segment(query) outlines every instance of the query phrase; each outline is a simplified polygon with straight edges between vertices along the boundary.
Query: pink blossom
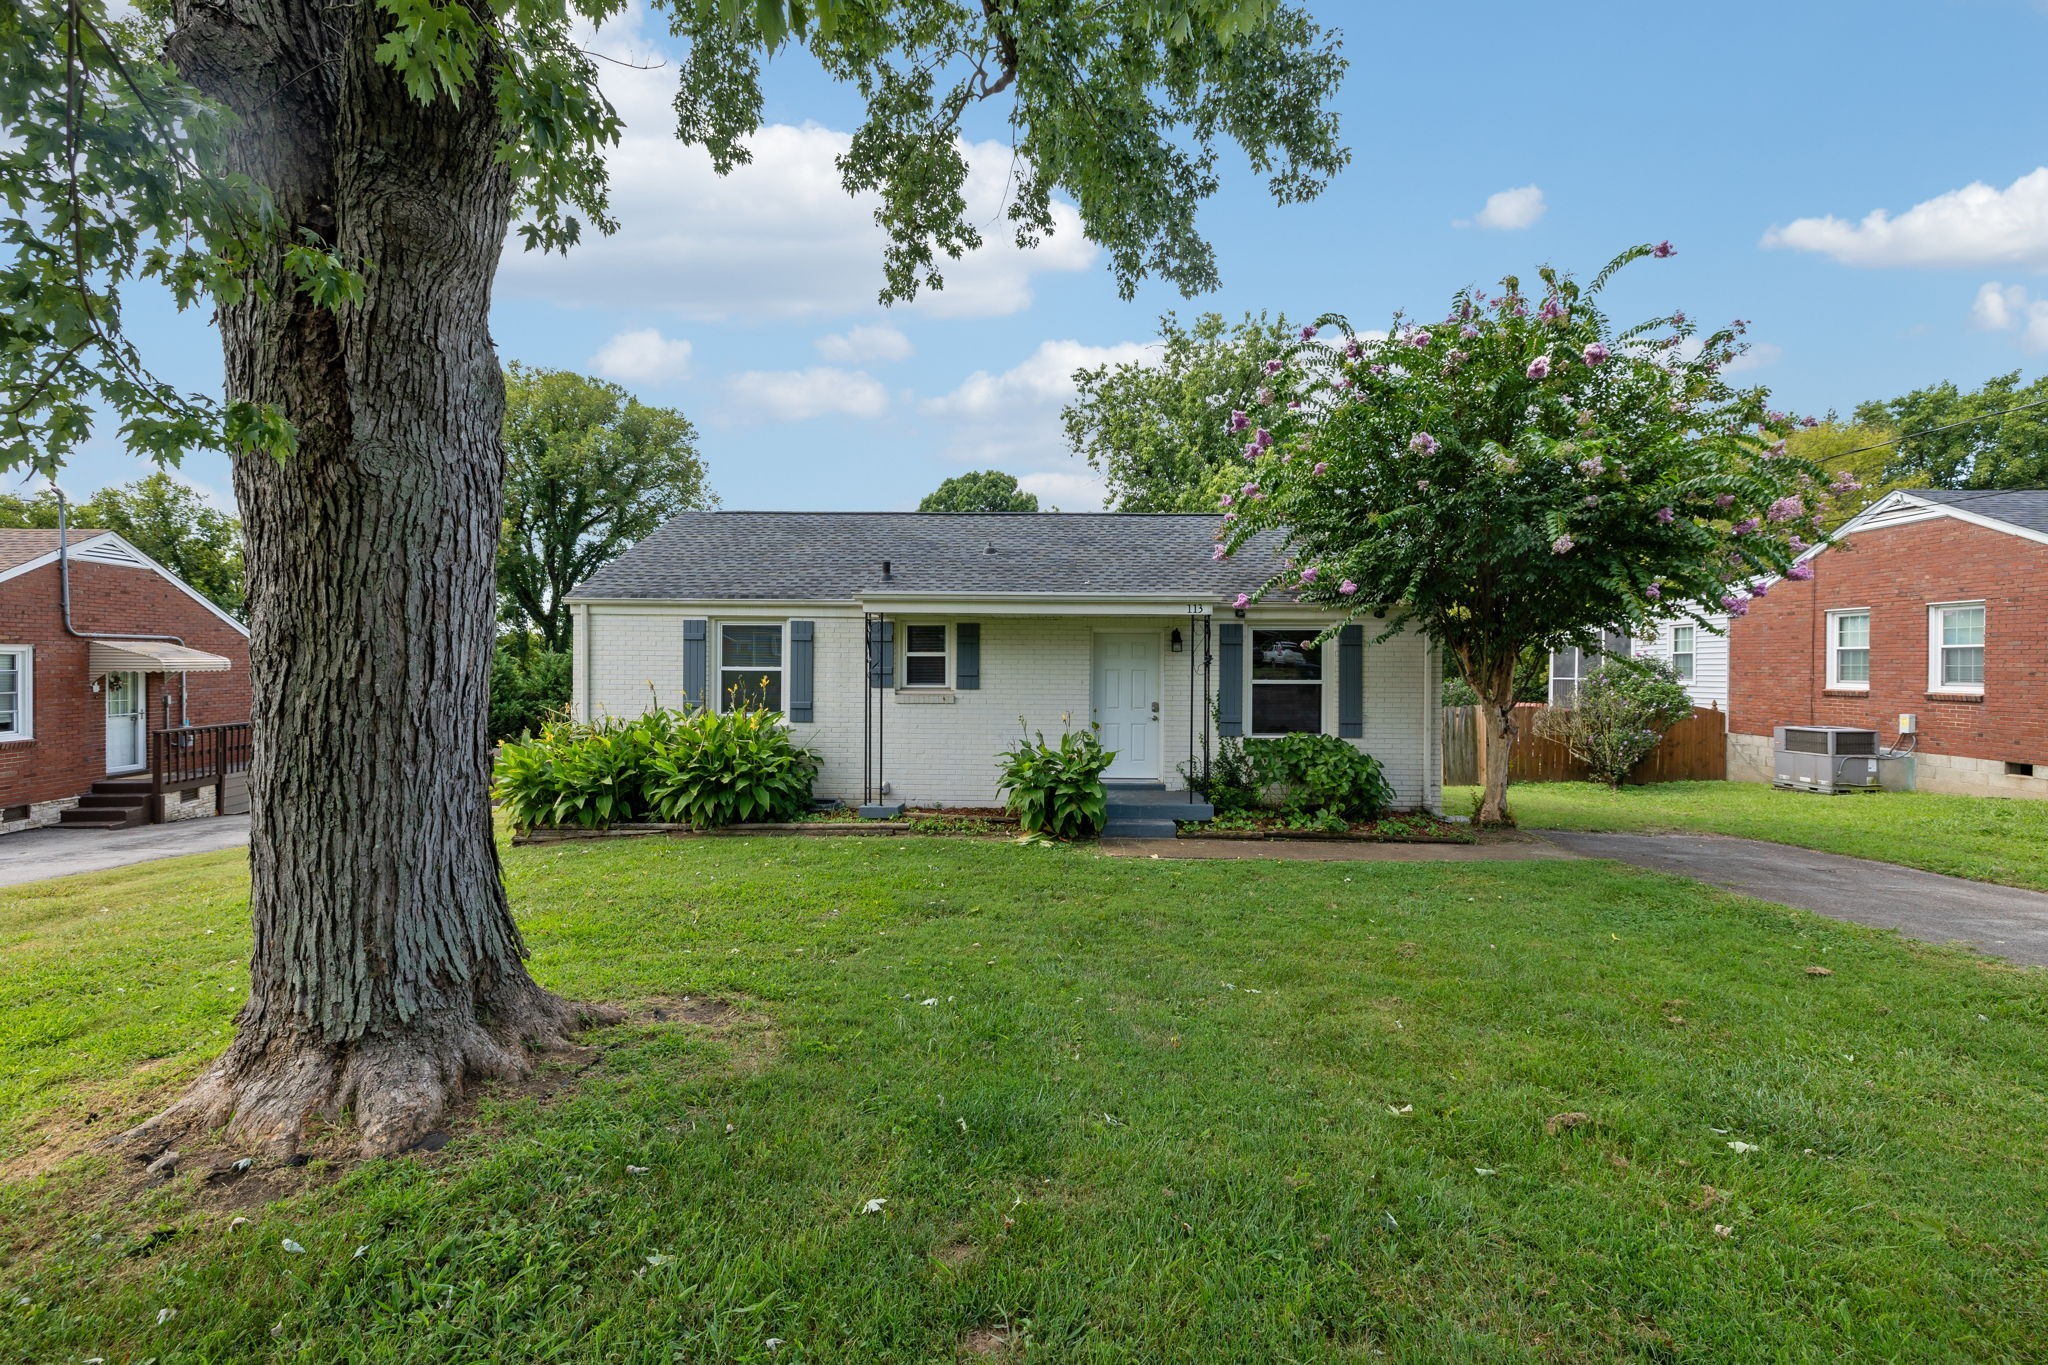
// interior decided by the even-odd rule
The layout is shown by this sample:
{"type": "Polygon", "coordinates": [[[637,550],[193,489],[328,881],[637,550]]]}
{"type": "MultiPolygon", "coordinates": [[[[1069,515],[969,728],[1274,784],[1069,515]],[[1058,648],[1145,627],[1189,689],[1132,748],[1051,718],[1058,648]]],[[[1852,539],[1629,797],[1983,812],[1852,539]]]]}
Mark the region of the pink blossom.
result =
{"type": "Polygon", "coordinates": [[[1583,349],[1582,357],[1587,366],[1597,366],[1609,358],[1609,350],[1604,344],[1598,341],[1591,342],[1583,349]]]}
{"type": "Polygon", "coordinates": [[[1756,583],[1750,590],[1752,597],[1759,599],[1763,598],[1767,596],[1767,584],[1761,583],[1756,583]]]}
{"type": "Polygon", "coordinates": [[[1425,329],[1418,329],[1410,334],[1407,340],[1410,345],[1419,349],[1428,347],[1433,339],[1432,334],[1425,329]]]}
{"type": "Polygon", "coordinates": [[[1790,549],[1796,554],[1802,553],[1811,547],[1801,536],[1794,535],[1789,538],[1788,544],[1790,549]]]}
{"type": "Polygon", "coordinates": [[[1428,431],[1421,431],[1413,435],[1408,444],[1411,452],[1424,455],[1434,455],[1440,448],[1439,442],[1428,431]]]}
{"type": "Polygon", "coordinates": [[[1264,371],[1268,376],[1277,375],[1284,369],[1284,362],[1276,358],[1265,362],[1264,371]]]}
{"type": "Polygon", "coordinates": [[[1249,461],[1255,461],[1262,452],[1260,447],[1254,442],[1247,442],[1242,451],[1244,458],[1249,461]]]}
{"type": "Polygon", "coordinates": [[[1670,241],[1666,240],[1659,242],[1652,250],[1651,255],[1657,259],[1667,259],[1675,255],[1676,251],[1670,241]]]}
{"type": "Polygon", "coordinates": [[[1789,579],[1796,581],[1808,581],[1814,577],[1814,571],[1809,563],[1802,561],[1791,566],[1786,575],[1789,579]]]}
{"type": "Polygon", "coordinates": [[[1275,398],[1274,391],[1269,387],[1261,387],[1256,391],[1255,398],[1256,403],[1261,406],[1273,404],[1275,398]]]}
{"type": "Polygon", "coordinates": [[[1222,494],[1219,500],[1219,506],[1228,507],[1234,503],[1234,496],[1227,492],[1222,494]]]}
{"type": "Polygon", "coordinates": [[[1533,380],[1541,380],[1547,378],[1551,370],[1551,359],[1547,356],[1539,356],[1528,365],[1526,372],[1526,377],[1533,380]]]}
{"type": "Polygon", "coordinates": [[[1300,570],[1300,581],[1304,584],[1310,584],[1314,582],[1318,574],[1318,569],[1313,566],[1300,570]]]}
{"type": "Polygon", "coordinates": [[[1578,463],[1577,467],[1581,474],[1590,477],[1596,477],[1604,473],[1605,469],[1604,461],[1600,456],[1596,455],[1583,460],[1578,463]]]}
{"type": "Polygon", "coordinates": [[[1348,596],[1358,593],[1358,585],[1353,581],[1347,578],[1340,583],[1339,588],[1340,594],[1348,596]]]}
{"type": "Polygon", "coordinates": [[[1472,339],[1478,337],[1480,333],[1478,327],[1470,323],[1466,323],[1459,328],[1459,336],[1463,339],[1472,339]]]}
{"type": "Polygon", "coordinates": [[[1736,617],[1747,616],[1749,609],[1749,603],[1745,600],[1737,600],[1728,609],[1731,616],[1736,617]]]}
{"type": "Polygon", "coordinates": [[[1235,598],[1232,606],[1238,609],[1243,609],[1249,605],[1249,595],[1244,593],[1239,593],[1235,598]]]}
{"type": "Polygon", "coordinates": [[[1830,491],[1838,495],[1859,491],[1864,486],[1848,471],[1838,471],[1836,479],[1829,485],[1830,491]]]}
{"type": "Polygon", "coordinates": [[[1809,415],[1804,417],[1800,421],[1800,426],[1807,428],[1814,428],[1820,425],[1819,419],[1809,415]]]}
{"type": "Polygon", "coordinates": [[[1376,363],[1368,367],[1370,372],[1376,376],[1385,374],[1388,367],[1384,364],[1380,363],[1376,363]]]}
{"type": "Polygon", "coordinates": [[[1259,484],[1255,481],[1245,483],[1240,490],[1243,494],[1248,496],[1256,493],[1259,489],[1259,484]]]}
{"type": "Polygon", "coordinates": [[[1230,511],[1225,513],[1222,519],[1226,524],[1234,522],[1238,519],[1239,514],[1235,511],[1230,511]]]}
{"type": "Polygon", "coordinates": [[[1564,311],[1560,301],[1554,296],[1546,298],[1538,313],[1539,318],[1546,321],[1554,321],[1563,317],[1564,311]]]}
{"type": "Polygon", "coordinates": [[[1249,416],[1247,412],[1233,409],[1230,416],[1228,429],[1233,432],[1244,430],[1249,424],[1249,416]]]}
{"type": "Polygon", "coordinates": [[[1660,524],[1671,524],[1675,519],[1675,512],[1670,506],[1659,507],[1655,517],[1660,524]]]}
{"type": "Polygon", "coordinates": [[[1660,584],[1652,581],[1645,590],[1646,597],[1653,602],[1661,599],[1662,593],[1660,584]]]}
{"type": "Polygon", "coordinates": [[[1741,602],[1740,598],[1731,594],[1724,594],[1720,599],[1720,604],[1726,609],[1733,611],[1741,602]]]}
{"type": "Polygon", "coordinates": [[[1713,499],[1716,507],[1724,510],[1732,506],[1736,500],[1734,494],[1724,493],[1713,499]]]}
{"type": "Polygon", "coordinates": [[[1762,524],[1758,518],[1752,516],[1736,522],[1732,528],[1733,533],[1738,536],[1753,534],[1762,524]]]}
{"type": "Polygon", "coordinates": [[[1795,495],[1780,498],[1773,502],[1767,513],[1768,520],[1775,523],[1792,520],[1805,514],[1807,509],[1802,499],[1795,495]]]}
{"type": "Polygon", "coordinates": [[[1312,473],[1318,477],[1326,473],[1328,467],[1326,462],[1317,462],[1313,467],[1312,473]]]}
{"type": "Polygon", "coordinates": [[[1780,438],[1768,447],[1766,453],[1772,457],[1783,457],[1786,453],[1786,441],[1780,438]]]}
{"type": "Polygon", "coordinates": [[[1214,545],[1212,552],[1212,561],[1220,561],[1228,557],[1229,552],[1227,546],[1223,543],[1219,542],[1214,545]]]}
{"type": "Polygon", "coordinates": [[[1588,509],[1595,509],[1600,505],[1601,499],[1597,494],[1589,494],[1583,500],[1583,505],[1588,509]]]}
{"type": "Polygon", "coordinates": [[[1318,331],[1317,327],[1310,325],[1306,325],[1302,327],[1300,334],[1301,340],[1306,341],[1313,340],[1316,336],[1318,331]]]}
{"type": "Polygon", "coordinates": [[[1550,547],[1553,553],[1560,555],[1567,553],[1573,548],[1575,543],[1570,535],[1566,534],[1555,538],[1550,547]]]}
{"type": "Polygon", "coordinates": [[[1353,339],[1347,342],[1344,353],[1347,359],[1357,360],[1362,354],[1362,347],[1357,340],[1353,339]]]}
{"type": "Polygon", "coordinates": [[[1255,445],[1262,449],[1269,448],[1273,443],[1273,436],[1268,429],[1261,427],[1255,430],[1252,440],[1255,445]]]}

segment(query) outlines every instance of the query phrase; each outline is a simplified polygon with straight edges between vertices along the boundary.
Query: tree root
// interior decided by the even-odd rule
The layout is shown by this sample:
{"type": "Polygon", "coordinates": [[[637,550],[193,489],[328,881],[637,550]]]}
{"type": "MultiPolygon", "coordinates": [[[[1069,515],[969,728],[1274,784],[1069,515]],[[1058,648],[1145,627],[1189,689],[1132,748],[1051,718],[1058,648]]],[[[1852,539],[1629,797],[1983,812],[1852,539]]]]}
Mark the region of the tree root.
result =
{"type": "Polygon", "coordinates": [[[618,1021],[624,1015],[614,1007],[567,1002],[535,985],[522,972],[478,1007],[446,1009],[336,1045],[295,1027],[266,1028],[246,1017],[229,1049],[168,1109],[114,1139],[124,1146],[151,1144],[188,1132],[221,1129],[223,1136],[280,1156],[292,1154],[312,1121],[352,1118],[364,1158],[390,1156],[414,1146],[477,1081],[514,1081],[532,1072],[535,1055],[565,1047],[576,1029],[618,1021]]]}

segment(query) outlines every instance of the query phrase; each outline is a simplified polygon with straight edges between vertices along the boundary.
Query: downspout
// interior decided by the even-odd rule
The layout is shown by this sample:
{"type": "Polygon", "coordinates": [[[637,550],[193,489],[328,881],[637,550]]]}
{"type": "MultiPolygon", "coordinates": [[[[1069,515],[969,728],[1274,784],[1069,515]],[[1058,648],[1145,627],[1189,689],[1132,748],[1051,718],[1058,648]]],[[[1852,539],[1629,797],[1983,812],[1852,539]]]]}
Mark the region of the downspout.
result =
{"type": "MultiPolygon", "coordinates": [[[[52,482],[51,489],[59,505],[59,540],[60,596],[63,626],[68,635],[84,640],[148,639],[169,642],[185,648],[186,642],[182,637],[161,634],[89,632],[78,631],[73,623],[68,551],[68,502],[61,489],[52,482]]],[[[178,672],[180,697],[180,727],[189,727],[189,698],[186,672],[178,672]]]]}

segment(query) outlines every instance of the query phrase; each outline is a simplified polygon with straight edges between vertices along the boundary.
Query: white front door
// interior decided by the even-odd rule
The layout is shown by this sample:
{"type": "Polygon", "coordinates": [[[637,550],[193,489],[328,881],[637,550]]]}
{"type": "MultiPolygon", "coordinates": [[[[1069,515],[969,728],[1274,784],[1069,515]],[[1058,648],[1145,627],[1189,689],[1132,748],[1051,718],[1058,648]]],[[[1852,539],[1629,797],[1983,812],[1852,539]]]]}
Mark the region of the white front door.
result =
{"type": "Polygon", "coordinates": [[[1153,633],[1099,633],[1094,636],[1093,719],[1099,728],[1101,742],[1116,755],[1105,776],[1112,779],[1156,779],[1160,776],[1159,761],[1161,721],[1159,711],[1159,637],[1153,633]]]}
{"type": "Polygon", "coordinates": [[[112,773],[132,772],[145,767],[144,720],[144,675],[136,672],[110,672],[105,679],[107,742],[107,772],[112,773]]]}

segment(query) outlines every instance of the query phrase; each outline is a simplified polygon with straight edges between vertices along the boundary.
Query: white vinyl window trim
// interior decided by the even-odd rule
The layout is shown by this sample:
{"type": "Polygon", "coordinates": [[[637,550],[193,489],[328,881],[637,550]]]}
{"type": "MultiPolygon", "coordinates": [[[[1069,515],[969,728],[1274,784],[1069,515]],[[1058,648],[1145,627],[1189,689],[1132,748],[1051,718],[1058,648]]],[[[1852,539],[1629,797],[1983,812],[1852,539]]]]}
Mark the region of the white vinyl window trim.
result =
{"type": "Polygon", "coordinates": [[[759,703],[774,711],[787,711],[786,672],[789,648],[785,621],[729,620],[716,622],[715,710],[733,710],[736,704],[759,703]],[[772,646],[773,662],[761,659],[763,645],[772,646]]]}
{"type": "Polygon", "coordinates": [[[1826,615],[1827,688],[1835,690],[1868,691],[1870,682],[1871,612],[1866,608],[1831,610],[1826,615]]]}
{"type": "Polygon", "coordinates": [[[903,623],[903,648],[901,688],[919,690],[945,689],[952,684],[952,626],[932,623],[903,623]]]}
{"type": "Polygon", "coordinates": [[[1929,691],[1957,695],[1982,695],[1985,690],[1985,653],[1988,631],[1986,604],[1981,601],[1931,604],[1929,608],[1929,691]]]}
{"type": "Polygon", "coordinates": [[[0,644],[0,743],[33,740],[33,646],[0,644]]]}
{"type": "Polygon", "coordinates": [[[1696,666],[1696,626],[1681,625],[1672,627],[1671,662],[1674,672],[1681,682],[1694,682],[1696,666]]]}

